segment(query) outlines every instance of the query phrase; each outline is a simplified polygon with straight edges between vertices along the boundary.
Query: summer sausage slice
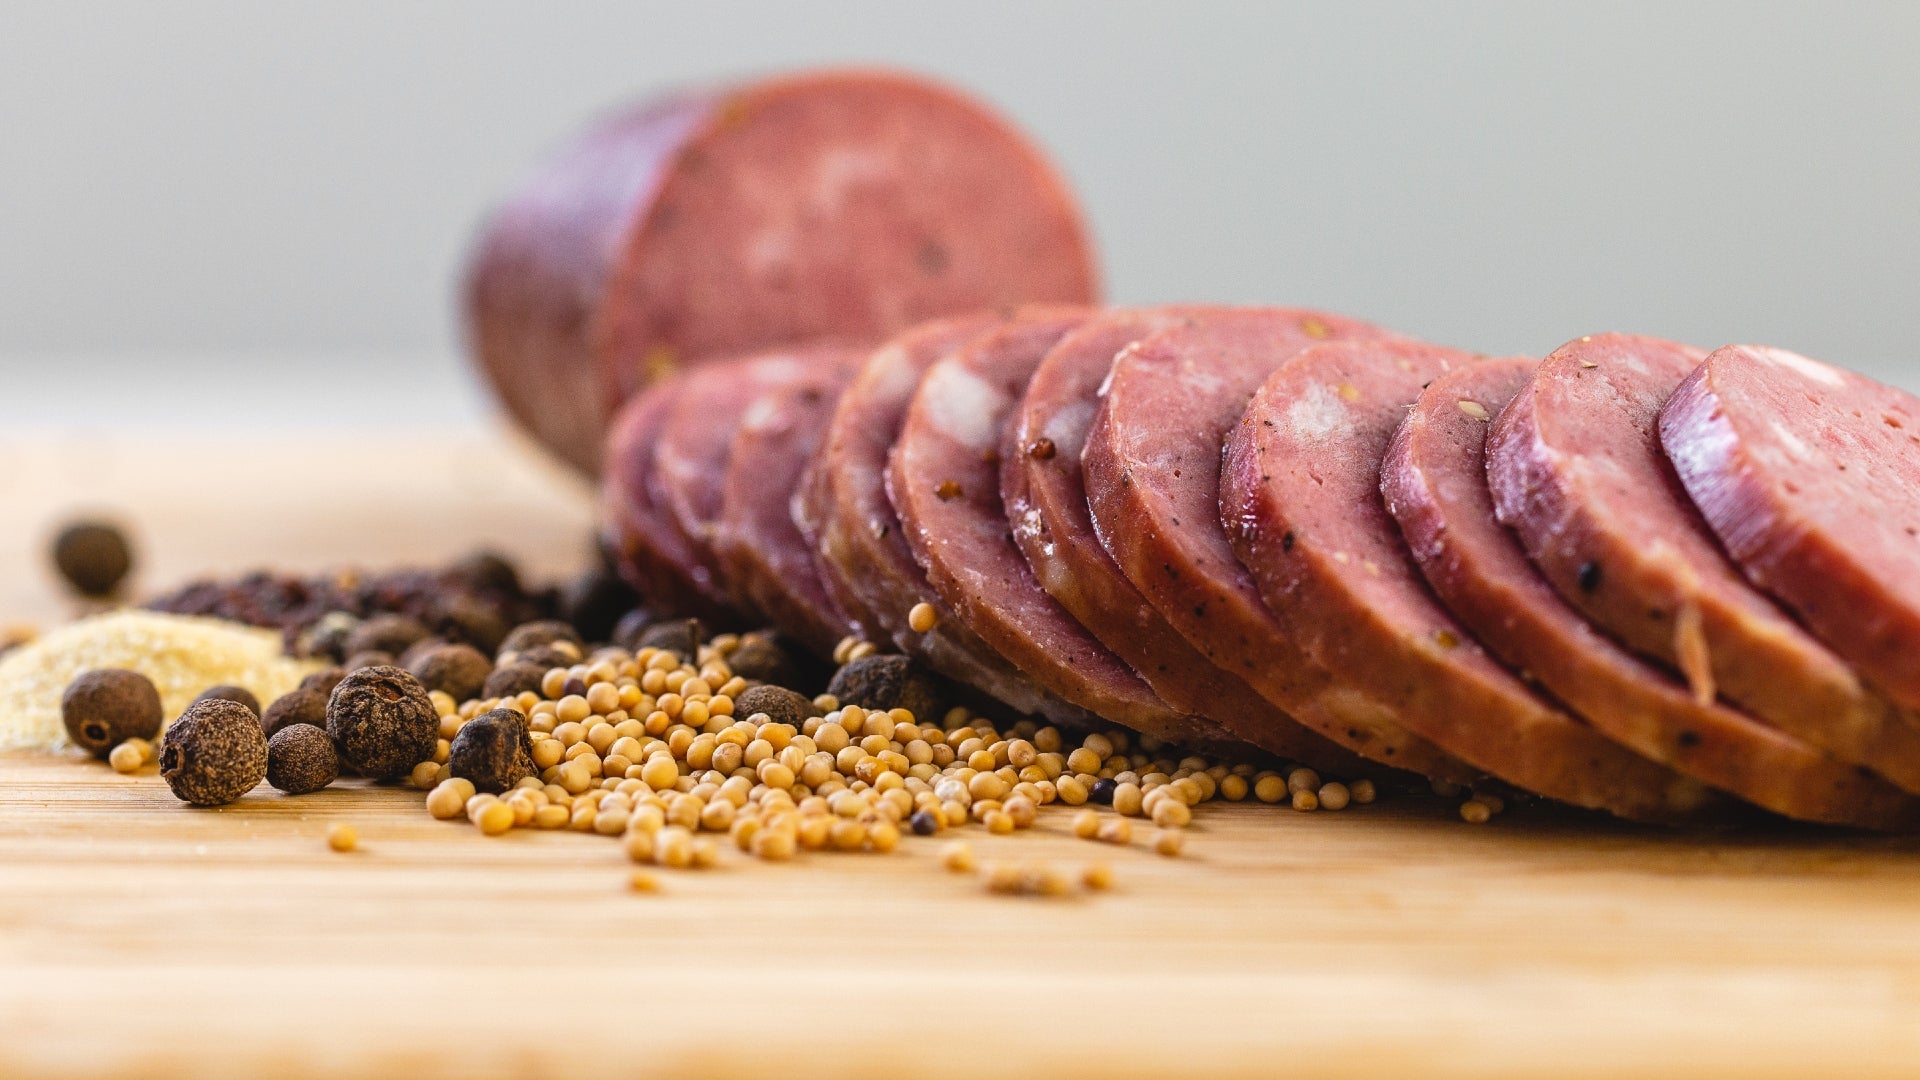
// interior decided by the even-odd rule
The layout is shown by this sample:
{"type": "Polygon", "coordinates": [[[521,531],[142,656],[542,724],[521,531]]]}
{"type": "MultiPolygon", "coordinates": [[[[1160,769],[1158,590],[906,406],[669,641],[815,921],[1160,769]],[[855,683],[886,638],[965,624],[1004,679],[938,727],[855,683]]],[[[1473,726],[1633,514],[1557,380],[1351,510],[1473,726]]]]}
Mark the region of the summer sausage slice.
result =
{"type": "Polygon", "coordinates": [[[793,506],[794,513],[812,537],[823,580],[869,641],[893,641],[902,651],[925,661],[935,670],[1022,713],[1042,715],[1058,722],[1084,723],[1087,712],[1049,694],[992,649],[947,608],[912,555],[885,487],[886,464],[922,375],[937,361],[993,328],[1008,322],[1008,317],[985,314],[937,321],[915,328],[872,353],[842,394],[821,447],[793,506]],[[937,610],[934,628],[921,634],[908,626],[908,611],[923,601],[937,610]]]}
{"type": "Polygon", "coordinates": [[[1747,583],[1720,549],[1666,463],[1656,430],[1660,410],[1676,387],[1699,365],[1705,354],[1691,347],[1645,337],[1609,334],[1580,338],[1551,354],[1496,418],[1487,445],[1489,485],[1501,521],[1514,529],[1530,559],[1559,593],[1597,625],[1632,649],[1677,667],[1700,702],[1723,695],[1746,711],[1851,763],[1872,768],[1909,791],[1920,791],[1920,729],[1907,724],[1885,698],[1869,690],[1849,667],[1747,583]]]}
{"type": "Polygon", "coordinates": [[[865,355],[850,351],[836,361],[826,357],[808,367],[799,378],[773,386],[749,405],[733,438],[725,472],[721,515],[712,544],[727,586],[742,607],[760,611],[786,633],[825,657],[852,628],[822,584],[810,547],[793,522],[789,507],[792,495],[816,449],[840,391],[865,355]]]}
{"type": "Polygon", "coordinates": [[[607,447],[607,468],[601,482],[601,519],[621,573],[651,605],[729,623],[734,615],[721,594],[702,591],[696,584],[697,557],[675,525],[669,512],[652,499],[650,476],[653,468],[655,444],[679,403],[684,386],[679,378],[664,379],[627,403],[615,419],[607,447]]]}
{"type": "Polygon", "coordinates": [[[1098,541],[1088,509],[1079,458],[1098,403],[1098,393],[1116,355],[1124,346],[1153,333],[1231,309],[1184,306],[1147,309],[1118,309],[1098,314],[1061,338],[1040,361],[1007,429],[1001,449],[1000,491],[1015,540],[1040,586],[1089,632],[1136,671],[1161,698],[1179,710],[1213,720],[1241,739],[1277,755],[1304,760],[1324,770],[1353,770],[1356,764],[1347,751],[1308,731],[1234,675],[1218,667],[1187,642],[1132,585],[1098,541]]]}
{"type": "Polygon", "coordinates": [[[1246,679],[1262,696],[1321,734],[1369,758],[1448,781],[1472,783],[1481,773],[1400,725],[1387,706],[1354,687],[1335,684],[1325,670],[1306,657],[1283,624],[1268,609],[1230,546],[1219,512],[1220,454],[1226,436],[1240,418],[1252,393],[1274,369],[1305,346],[1327,339],[1384,337],[1386,332],[1343,317],[1289,309],[1248,310],[1162,331],[1125,348],[1114,360],[1081,458],[1089,507],[1099,540],[1129,580],[1186,639],[1213,662],[1246,679]]]}
{"type": "Polygon", "coordinates": [[[1303,649],[1341,681],[1362,687],[1391,707],[1404,725],[1475,766],[1528,791],[1633,820],[1677,820],[1715,801],[1708,789],[1613,743],[1542,698],[1487,654],[1424,588],[1380,496],[1381,462],[1397,427],[1424,384],[1476,359],[1468,354],[1408,341],[1322,343],[1304,350],[1276,370],[1260,388],[1226,444],[1220,488],[1221,510],[1229,538],[1270,608],[1289,626],[1303,649]]]}
{"type": "Polygon", "coordinates": [[[668,510],[672,523],[694,558],[693,582],[702,593],[759,615],[724,578],[715,544],[726,495],[728,464],[736,432],[762,398],[810,379],[814,367],[835,367],[855,355],[835,347],[817,347],[771,352],[689,371],[683,378],[679,401],[660,433],[649,478],[653,501],[668,510]]]}
{"type": "Polygon", "coordinates": [[[926,318],[1033,301],[1091,302],[1099,292],[1087,228],[1059,173],[1015,128],[976,101],[919,78],[881,71],[839,70],[796,74],[715,90],[684,92],[611,118],[568,146],[493,213],[479,238],[467,272],[466,311],[471,349],[517,420],[569,462],[587,471],[598,469],[606,421],[618,403],[667,370],[797,342],[833,340],[870,346],[926,318]]]}
{"type": "Polygon", "coordinates": [[[1700,704],[1677,680],[1634,657],[1595,629],[1551,588],[1526,559],[1512,535],[1497,522],[1484,470],[1487,424],[1531,377],[1535,360],[1495,359],[1456,369],[1431,382],[1397,431],[1382,467],[1382,493],[1420,570],[1441,601],[1501,660],[1528,676],[1610,738],[1637,753],[1780,814],[1809,821],[1879,828],[1903,828],[1915,820],[1915,801],[1898,789],[1741,712],[1716,703],[1700,704]]]}
{"type": "Polygon", "coordinates": [[[1662,411],[1661,442],[1690,498],[1747,577],[1793,611],[1815,635],[1862,672],[1866,679],[1907,708],[1920,708],[1920,398],[1783,349],[1731,345],[1715,352],[1681,384],[1662,411]]]}
{"type": "Polygon", "coordinates": [[[949,611],[997,652],[1048,690],[1104,719],[1167,741],[1186,744],[1223,741],[1219,728],[1173,709],[1041,589],[1011,538],[998,487],[998,458],[1004,430],[1040,358],[1062,335],[1086,321],[1088,310],[1062,308],[990,332],[931,366],[914,395],[889,461],[886,484],[910,549],[949,611]]]}

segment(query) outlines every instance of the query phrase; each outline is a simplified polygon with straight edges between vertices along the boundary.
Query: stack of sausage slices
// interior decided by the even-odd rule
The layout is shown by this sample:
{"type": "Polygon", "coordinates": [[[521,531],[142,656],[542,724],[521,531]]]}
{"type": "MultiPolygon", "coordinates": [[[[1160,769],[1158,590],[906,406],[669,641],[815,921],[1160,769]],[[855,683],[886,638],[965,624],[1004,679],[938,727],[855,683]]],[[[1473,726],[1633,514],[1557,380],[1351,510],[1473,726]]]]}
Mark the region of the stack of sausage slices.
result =
{"type": "Polygon", "coordinates": [[[1097,718],[1186,745],[1243,746],[1338,771],[1379,765],[1461,784],[1494,778],[1538,795],[1641,822],[1697,822],[1743,803],[1794,819],[1891,831],[1920,819],[1920,399],[1778,348],[1731,346],[1714,352],[1622,333],[1579,338],[1540,361],[1459,353],[1332,314],[1280,308],[1041,306],[925,322],[872,351],[820,345],[698,365],[650,385],[616,417],[605,452],[604,517],[632,578],[653,597],[732,622],[764,620],[823,653],[848,635],[899,650],[1019,712],[1067,723],[1097,718]]]}

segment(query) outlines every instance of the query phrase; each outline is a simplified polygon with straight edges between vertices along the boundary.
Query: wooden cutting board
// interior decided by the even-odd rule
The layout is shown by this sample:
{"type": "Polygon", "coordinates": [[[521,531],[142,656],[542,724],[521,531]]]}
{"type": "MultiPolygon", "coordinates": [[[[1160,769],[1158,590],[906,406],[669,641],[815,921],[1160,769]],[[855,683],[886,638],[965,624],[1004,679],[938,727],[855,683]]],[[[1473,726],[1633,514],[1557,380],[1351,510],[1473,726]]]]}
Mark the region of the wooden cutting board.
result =
{"type": "MultiPolygon", "coordinates": [[[[1404,798],[1336,814],[1241,806],[1203,807],[1180,860],[1073,840],[1060,813],[1019,837],[969,836],[982,858],[1114,864],[1115,890],[1057,902],[999,898],[937,867],[937,843],[909,840],[894,856],[818,855],[769,866],[732,854],[712,872],[663,873],[659,894],[632,894],[616,843],[582,834],[516,833],[496,840],[425,816],[419,792],[344,785],[301,799],[261,792],[219,812],[183,809],[153,774],[125,778],[73,757],[0,754],[0,1077],[601,1076],[1077,1076],[1912,1075],[1920,1071],[1920,842],[1783,827],[1683,836],[1532,809],[1470,827],[1438,800],[1404,798]],[[336,855],[322,838],[340,820],[358,828],[361,850],[336,855]]],[[[391,564],[446,557],[486,541],[549,573],[579,563],[591,512],[587,492],[497,435],[405,442],[299,438],[276,444],[0,443],[0,623],[66,614],[40,563],[44,534],[70,506],[102,505],[138,524],[152,588],[193,572],[263,565],[391,564]]]]}

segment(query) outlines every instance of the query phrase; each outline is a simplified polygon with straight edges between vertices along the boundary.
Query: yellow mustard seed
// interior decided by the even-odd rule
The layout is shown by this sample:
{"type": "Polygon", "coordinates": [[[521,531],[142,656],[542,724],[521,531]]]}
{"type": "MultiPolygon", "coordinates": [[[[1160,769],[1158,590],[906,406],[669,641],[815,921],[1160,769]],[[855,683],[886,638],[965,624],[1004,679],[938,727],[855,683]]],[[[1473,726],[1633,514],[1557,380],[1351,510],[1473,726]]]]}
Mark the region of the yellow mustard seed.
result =
{"type": "Polygon", "coordinates": [[[537,808],[534,813],[532,823],[536,828],[547,830],[555,830],[565,828],[570,823],[570,811],[567,806],[558,804],[548,804],[537,808]]]}
{"type": "Polygon", "coordinates": [[[1101,821],[1098,813],[1090,809],[1083,809],[1074,815],[1072,822],[1072,830],[1074,835],[1082,839],[1094,839],[1100,831],[1101,821]]]}
{"type": "Polygon", "coordinates": [[[1469,799],[1461,804],[1459,808],[1460,817],[1465,821],[1471,824],[1486,824],[1493,815],[1491,808],[1485,803],[1475,799],[1469,799]]]}
{"type": "Polygon", "coordinates": [[[1291,799],[1291,805],[1294,810],[1302,812],[1310,812],[1319,809],[1319,802],[1316,792],[1307,788],[1292,792],[1291,799]]]}
{"type": "Polygon", "coordinates": [[[1257,778],[1253,788],[1254,795],[1261,802],[1271,804],[1278,803],[1287,797],[1288,793],[1284,779],[1274,774],[1266,774],[1257,778]]]}
{"type": "Polygon", "coordinates": [[[1165,857],[1175,857],[1182,853],[1185,840],[1185,833],[1178,829],[1162,829],[1155,835],[1154,846],[1156,853],[1165,857]]]}
{"type": "Polygon", "coordinates": [[[1084,867],[1081,876],[1081,884],[1090,891],[1105,891],[1111,889],[1114,882],[1114,871],[1110,864],[1103,862],[1093,862],[1084,867]]]}
{"type": "Polygon", "coordinates": [[[1112,803],[1113,809],[1118,813],[1127,817],[1140,816],[1143,811],[1143,795],[1140,787],[1132,783],[1119,783],[1114,787],[1112,803]]]}
{"type": "Polygon", "coordinates": [[[1244,800],[1250,793],[1250,786],[1244,776],[1230,774],[1219,782],[1219,793],[1221,797],[1230,802],[1238,802],[1244,800]]]}
{"type": "Polygon", "coordinates": [[[132,744],[134,740],[129,739],[114,747],[108,757],[109,764],[117,773],[126,774],[135,773],[144,766],[143,756],[138,748],[132,744]]]}
{"type": "Polygon", "coordinates": [[[1100,841],[1119,845],[1129,845],[1132,840],[1132,826],[1127,818],[1114,817],[1101,822],[1096,836],[1100,841]]]}
{"type": "Polygon", "coordinates": [[[1344,810],[1349,804],[1351,796],[1349,788],[1345,784],[1336,781],[1323,784],[1316,793],[1321,808],[1330,811],[1344,810]]]}
{"type": "Polygon", "coordinates": [[[923,634],[933,630],[938,620],[937,610],[930,604],[923,601],[914,605],[908,613],[908,625],[913,632],[923,634]]]}
{"type": "Polygon", "coordinates": [[[656,875],[644,870],[635,870],[630,873],[628,880],[629,889],[634,892],[649,894],[658,892],[660,888],[660,883],[656,875]]]}
{"type": "Polygon", "coordinates": [[[483,835],[490,836],[502,835],[513,828],[516,820],[513,808],[502,801],[495,800],[483,806],[478,812],[471,815],[473,821],[483,835]]]}
{"type": "Polygon", "coordinates": [[[977,867],[976,858],[970,845],[962,841],[954,841],[943,846],[941,854],[941,861],[944,868],[953,873],[972,873],[977,867]]]}
{"type": "Polygon", "coordinates": [[[1152,814],[1152,819],[1155,825],[1163,829],[1183,829],[1191,822],[1191,812],[1187,805],[1175,798],[1162,799],[1152,814]]]}

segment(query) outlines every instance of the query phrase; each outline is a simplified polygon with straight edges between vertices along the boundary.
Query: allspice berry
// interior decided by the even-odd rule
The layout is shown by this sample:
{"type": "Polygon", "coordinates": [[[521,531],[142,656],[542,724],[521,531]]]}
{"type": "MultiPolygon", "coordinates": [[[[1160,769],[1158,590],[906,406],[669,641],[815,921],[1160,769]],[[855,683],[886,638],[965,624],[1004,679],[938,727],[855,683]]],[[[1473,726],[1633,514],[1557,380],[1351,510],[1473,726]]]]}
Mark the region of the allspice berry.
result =
{"type": "Polygon", "coordinates": [[[876,655],[849,662],[837,670],[826,691],[837,698],[842,705],[855,704],[870,710],[906,709],[922,720],[937,717],[942,696],[939,683],[934,676],[908,657],[896,655],[876,655]]]}
{"type": "Polygon", "coordinates": [[[344,655],[368,652],[382,652],[392,656],[397,656],[422,639],[431,635],[430,628],[415,618],[397,614],[378,614],[366,619],[345,638],[342,647],[344,655]]]}
{"type": "Polygon", "coordinates": [[[343,763],[362,775],[378,780],[396,780],[409,774],[416,764],[433,759],[438,743],[439,718],[426,690],[411,673],[393,666],[376,666],[352,672],[334,690],[326,711],[326,730],[334,741],[343,763]]]}
{"type": "Polygon", "coordinates": [[[229,700],[244,706],[257,715],[261,713],[261,706],[257,697],[246,688],[232,685],[218,685],[205,690],[194,699],[195,704],[201,701],[215,699],[229,700]]]}
{"type": "Polygon", "coordinates": [[[344,671],[351,672],[378,666],[395,666],[395,656],[391,653],[379,650],[368,650],[354,653],[348,656],[342,665],[344,671]]]}
{"type": "Polygon", "coordinates": [[[795,691],[779,686],[761,685],[748,688],[735,699],[733,715],[742,719],[764,712],[773,722],[791,725],[797,730],[803,727],[806,720],[817,712],[809,698],[795,691]]]}
{"type": "Polygon", "coordinates": [[[575,628],[568,623],[557,620],[539,620],[522,624],[513,628],[502,642],[498,650],[502,657],[509,653],[522,653],[537,647],[562,642],[572,646],[577,656],[584,644],[575,628]]]}
{"type": "Polygon", "coordinates": [[[516,709],[498,708],[473,718],[462,725],[452,741],[448,766],[451,776],[469,780],[478,792],[499,793],[512,787],[522,779],[536,772],[531,756],[530,725],[527,717],[516,709]]]}
{"type": "Polygon", "coordinates": [[[743,679],[786,686],[794,685],[800,681],[799,667],[789,652],[766,635],[751,634],[745,636],[739,645],[727,658],[729,668],[743,679]]]}
{"type": "Polygon", "coordinates": [[[340,667],[327,667],[308,675],[298,684],[301,689],[313,689],[326,696],[330,696],[333,690],[346,676],[347,669],[340,667]]]}
{"type": "Polygon", "coordinates": [[[492,698],[502,698],[514,696],[524,692],[539,692],[548,667],[542,665],[517,660],[497,666],[486,678],[480,696],[492,698]]]}
{"type": "Polygon", "coordinates": [[[124,534],[116,527],[108,523],[95,521],[79,521],[65,527],[54,540],[52,551],[53,560],[62,577],[81,595],[95,598],[111,596],[132,569],[133,559],[131,547],[124,534]]]}
{"type": "Polygon", "coordinates": [[[69,739],[104,761],[115,747],[128,738],[152,739],[158,734],[164,717],[160,696],[153,683],[139,672],[123,669],[97,669],[81,673],[69,684],[62,696],[62,715],[69,739]]]}
{"type": "Polygon", "coordinates": [[[650,647],[672,651],[689,661],[695,660],[700,645],[706,641],[707,633],[704,624],[696,618],[670,620],[654,624],[640,634],[637,644],[639,648],[650,647]]]}
{"type": "Polygon", "coordinates": [[[447,694],[457,702],[467,701],[480,695],[494,666],[486,655],[473,646],[464,644],[443,644],[418,655],[408,667],[411,672],[429,691],[438,690],[447,694]]]}
{"type": "Polygon", "coordinates": [[[268,742],[255,715],[241,704],[217,698],[193,705],[168,728],[159,756],[160,772],[177,798],[193,806],[210,807],[228,804],[249,792],[267,776],[268,742]]]}
{"type": "Polygon", "coordinates": [[[334,744],[323,729],[304,723],[296,723],[284,727],[269,740],[266,779],[271,786],[287,794],[298,795],[314,792],[327,787],[339,776],[339,763],[334,744]]]}
{"type": "Polygon", "coordinates": [[[276,699],[260,716],[260,725],[265,736],[270,739],[288,726],[302,724],[325,728],[329,697],[316,688],[301,686],[276,699]]]}

